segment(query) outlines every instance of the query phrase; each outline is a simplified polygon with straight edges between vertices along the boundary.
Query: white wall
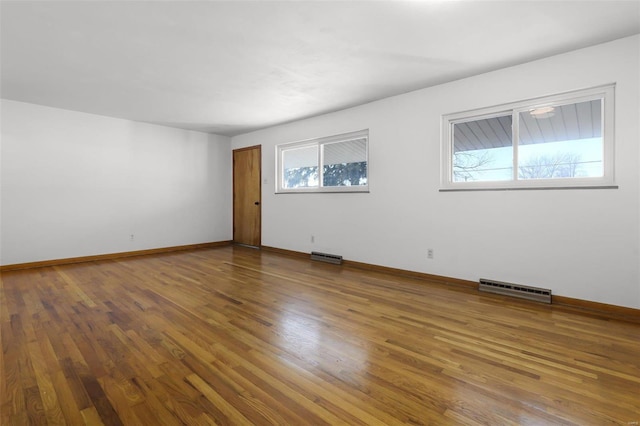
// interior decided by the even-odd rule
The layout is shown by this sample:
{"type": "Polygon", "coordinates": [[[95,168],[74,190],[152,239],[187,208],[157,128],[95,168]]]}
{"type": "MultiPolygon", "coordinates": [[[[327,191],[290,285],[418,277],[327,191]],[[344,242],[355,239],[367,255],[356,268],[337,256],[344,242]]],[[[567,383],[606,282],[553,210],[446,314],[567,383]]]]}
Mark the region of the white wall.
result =
{"type": "Polygon", "coordinates": [[[549,288],[559,295],[640,309],[639,246],[640,233],[639,118],[640,35],[386,99],[355,108],[234,137],[232,141],[233,149],[262,143],[263,160],[263,245],[305,252],[316,250],[343,255],[345,259],[476,281],[481,277],[549,288]],[[439,192],[440,158],[440,121],[443,114],[504,103],[605,84],[616,82],[616,179],[619,189],[470,192],[439,192]],[[370,128],[370,194],[274,194],[276,144],[364,129],[370,128]],[[434,248],[434,260],[426,260],[427,248],[434,248]]]}
{"type": "Polygon", "coordinates": [[[2,265],[220,241],[231,240],[231,159],[230,139],[225,137],[5,100],[1,104],[1,261],[2,265]]]}

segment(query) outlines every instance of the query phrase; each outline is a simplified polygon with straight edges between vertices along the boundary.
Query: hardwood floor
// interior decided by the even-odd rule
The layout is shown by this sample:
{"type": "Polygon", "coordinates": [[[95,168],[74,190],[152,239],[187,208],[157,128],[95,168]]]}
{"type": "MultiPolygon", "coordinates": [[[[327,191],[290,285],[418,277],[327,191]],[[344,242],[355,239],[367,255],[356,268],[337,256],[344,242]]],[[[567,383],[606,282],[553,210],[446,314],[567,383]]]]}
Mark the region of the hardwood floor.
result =
{"type": "Polygon", "coordinates": [[[260,424],[317,425],[326,424],[528,424],[631,425],[640,423],[640,325],[580,314],[559,308],[374,272],[364,271],[239,247],[228,247],[8,272],[1,279],[0,425],[43,424],[137,425],[260,424]]]}

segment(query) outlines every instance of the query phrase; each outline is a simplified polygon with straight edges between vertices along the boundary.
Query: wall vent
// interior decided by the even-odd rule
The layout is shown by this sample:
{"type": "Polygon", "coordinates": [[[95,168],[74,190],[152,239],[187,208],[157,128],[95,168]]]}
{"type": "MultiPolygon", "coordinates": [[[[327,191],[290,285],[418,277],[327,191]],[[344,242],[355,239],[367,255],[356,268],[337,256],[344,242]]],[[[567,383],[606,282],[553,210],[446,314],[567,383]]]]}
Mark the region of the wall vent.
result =
{"type": "Polygon", "coordinates": [[[511,296],[550,304],[552,300],[551,290],[503,282],[485,279],[479,279],[479,290],[498,294],[511,296]]]}
{"type": "Polygon", "coordinates": [[[312,260],[321,261],[334,264],[341,264],[343,259],[342,256],[338,255],[324,253],[318,252],[311,252],[311,258],[312,260]]]}

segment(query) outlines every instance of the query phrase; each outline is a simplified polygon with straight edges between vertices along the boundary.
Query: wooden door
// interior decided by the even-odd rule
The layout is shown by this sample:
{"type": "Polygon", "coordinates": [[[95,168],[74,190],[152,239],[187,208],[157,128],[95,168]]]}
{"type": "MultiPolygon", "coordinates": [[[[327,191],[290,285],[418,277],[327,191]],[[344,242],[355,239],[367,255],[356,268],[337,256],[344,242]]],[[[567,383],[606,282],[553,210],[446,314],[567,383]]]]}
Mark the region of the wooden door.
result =
{"type": "Polygon", "coordinates": [[[233,150],[233,239],[235,243],[258,247],[261,243],[261,145],[233,150]]]}

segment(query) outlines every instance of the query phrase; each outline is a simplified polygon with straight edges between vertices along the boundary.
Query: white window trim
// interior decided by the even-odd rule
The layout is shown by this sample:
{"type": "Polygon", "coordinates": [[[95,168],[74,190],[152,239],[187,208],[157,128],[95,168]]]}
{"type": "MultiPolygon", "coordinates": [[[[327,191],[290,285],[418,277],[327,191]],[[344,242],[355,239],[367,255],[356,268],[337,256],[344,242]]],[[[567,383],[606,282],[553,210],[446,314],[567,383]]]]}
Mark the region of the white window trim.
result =
{"type": "Polygon", "coordinates": [[[275,194],[290,193],[358,193],[364,193],[369,192],[370,173],[369,158],[369,130],[366,129],[357,131],[335,135],[282,144],[276,146],[276,181],[275,194]],[[354,186],[337,186],[325,187],[321,185],[323,178],[323,153],[321,145],[338,142],[345,142],[354,139],[360,139],[366,137],[366,151],[365,155],[367,164],[367,184],[354,186]],[[319,186],[315,187],[283,188],[283,182],[284,176],[282,156],[284,151],[307,146],[318,146],[318,174],[319,186]]]}
{"type": "Polygon", "coordinates": [[[442,134],[441,151],[441,191],[499,190],[538,189],[575,189],[616,188],[614,176],[614,125],[615,83],[586,89],[558,94],[490,107],[443,115],[441,125],[442,134]],[[518,168],[519,120],[519,113],[536,108],[552,105],[575,103],[602,98],[603,104],[602,124],[603,146],[603,177],[536,179],[517,179],[518,168]],[[457,182],[453,181],[453,147],[452,132],[453,124],[512,114],[512,127],[514,158],[514,179],[506,181],[491,181],[457,182]]]}

